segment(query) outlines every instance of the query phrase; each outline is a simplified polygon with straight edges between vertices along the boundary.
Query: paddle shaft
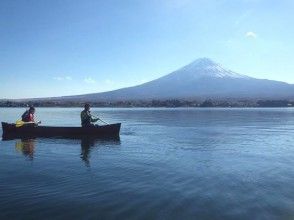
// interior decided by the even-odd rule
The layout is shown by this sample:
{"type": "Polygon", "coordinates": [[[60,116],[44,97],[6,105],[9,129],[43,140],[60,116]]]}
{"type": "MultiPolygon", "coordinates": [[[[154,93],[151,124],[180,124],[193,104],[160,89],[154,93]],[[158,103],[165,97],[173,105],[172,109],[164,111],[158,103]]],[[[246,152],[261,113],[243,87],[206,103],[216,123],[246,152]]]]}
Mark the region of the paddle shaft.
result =
{"type": "Polygon", "coordinates": [[[104,121],[98,117],[94,115],[90,115],[93,117],[99,120],[107,125],[108,125],[110,124],[104,121]]]}
{"type": "Polygon", "coordinates": [[[110,124],[100,119],[99,120],[107,125],[108,125],[110,124]]]}

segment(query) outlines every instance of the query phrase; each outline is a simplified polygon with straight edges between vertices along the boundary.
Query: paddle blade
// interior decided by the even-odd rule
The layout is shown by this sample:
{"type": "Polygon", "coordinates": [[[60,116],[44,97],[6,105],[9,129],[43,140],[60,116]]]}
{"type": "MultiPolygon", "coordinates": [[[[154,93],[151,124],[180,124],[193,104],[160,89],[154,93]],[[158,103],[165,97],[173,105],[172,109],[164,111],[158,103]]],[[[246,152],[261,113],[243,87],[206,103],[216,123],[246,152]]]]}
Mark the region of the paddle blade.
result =
{"type": "Polygon", "coordinates": [[[17,120],[19,121],[16,121],[15,125],[16,127],[20,127],[24,125],[25,123],[25,122],[21,120],[17,120]]]}

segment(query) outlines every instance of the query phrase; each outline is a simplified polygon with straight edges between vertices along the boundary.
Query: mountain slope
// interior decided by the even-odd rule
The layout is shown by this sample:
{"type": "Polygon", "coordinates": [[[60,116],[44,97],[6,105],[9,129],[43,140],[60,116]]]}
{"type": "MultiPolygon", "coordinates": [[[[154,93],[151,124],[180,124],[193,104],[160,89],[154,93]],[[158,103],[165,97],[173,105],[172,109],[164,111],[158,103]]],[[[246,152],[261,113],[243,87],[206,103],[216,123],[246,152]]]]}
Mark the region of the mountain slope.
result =
{"type": "Polygon", "coordinates": [[[99,93],[75,96],[62,97],[63,99],[76,100],[99,101],[137,100],[152,99],[167,99],[177,98],[179,99],[198,98],[207,99],[205,98],[220,99],[238,98],[259,99],[290,99],[294,98],[294,85],[276,81],[269,80],[257,79],[233,72],[224,68],[220,65],[207,58],[201,58],[161,78],[136,86],[108,92],[99,93]]]}

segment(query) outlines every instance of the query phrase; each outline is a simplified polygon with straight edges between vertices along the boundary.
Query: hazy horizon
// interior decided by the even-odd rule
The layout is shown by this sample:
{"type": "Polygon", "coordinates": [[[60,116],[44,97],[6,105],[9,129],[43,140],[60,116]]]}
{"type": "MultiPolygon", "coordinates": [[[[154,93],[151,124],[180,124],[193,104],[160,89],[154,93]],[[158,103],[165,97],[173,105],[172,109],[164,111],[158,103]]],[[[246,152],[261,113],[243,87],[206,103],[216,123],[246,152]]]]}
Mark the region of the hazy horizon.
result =
{"type": "Polygon", "coordinates": [[[237,2],[212,0],[206,1],[179,0],[141,1],[134,2],[100,1],[75,2],[71,1],[7,1],[1,1],[0,28],[1,49],[0,58],[1,67],[0,82],[1,99],[51,97],[95,93],[113,90],[138,85],[164,76],[201,57],[207,57],[238,73],[261,79],[276,80],[293,84],[294,64],[292,60],[294,48],[293,40],[294,30],[292,26],[294,3],[286,0],[282,2],[259,0],[241,0],[237,2]]]}

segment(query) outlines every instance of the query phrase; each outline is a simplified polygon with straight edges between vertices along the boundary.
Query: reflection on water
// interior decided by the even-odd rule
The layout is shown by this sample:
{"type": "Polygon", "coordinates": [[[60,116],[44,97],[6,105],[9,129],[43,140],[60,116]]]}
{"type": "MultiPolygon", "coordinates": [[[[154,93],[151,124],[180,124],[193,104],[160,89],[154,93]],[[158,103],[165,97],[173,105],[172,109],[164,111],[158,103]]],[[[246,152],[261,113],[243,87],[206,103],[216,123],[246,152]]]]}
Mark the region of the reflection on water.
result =
{"type": "Polygon", "coordinates": [[[22,140],[17,140],[15,144],[15,147],[17,151],[23,154],[23,155],[31,160],[33,160],[34,156],[35,148],[35,143],[36,143],[35,139],[20,139],[22,140]]]}
{"type": "Polygon", "coordinates": [[[103,146],[108,143],[108,144],[110,143],[113,145],[118,145],[120,144],[120,140],[119,138],[111,139],[97,139],[89,137],[85,138],[81,138],[81,158],[84,162],[86,166],[90,167],[90,156],[91,152],[94,147],[103,146]]]}
{"type": "Polygon", "coordinates": [[[82,139],[81,142],[81,158],[85,163],[86,166],[90,166],[90,160],[89,162],[91,149],[92,148],[95,146],[95,141],[90,139],[82,139]]]}
{"type": "MultiPolygon", "coordinates": [[[[51,140],[55,143],[66,141],[67,144],[76,144],[77,139],[80,143],[81,148],[81,152],[80,156],[85,165],[89,167],[90,165],[90,155],[93,148],[101,146],[107,146],[107,144],[111,144],[111,146],[120,145],[120,139],[118,138],[104,139],[100,139],[89,137],[82,137],[84,138],[76,139],[56,139],[52,138],[46,140],[51,140]]],[[[33,160],[36,149],[37,142],[36,138],[32,138],[28,139],[24,139],[16,140],[15,144],[15,148],[18,152],[22,153],[25,157],[31,159],[29,160],[33,160]]]]}

